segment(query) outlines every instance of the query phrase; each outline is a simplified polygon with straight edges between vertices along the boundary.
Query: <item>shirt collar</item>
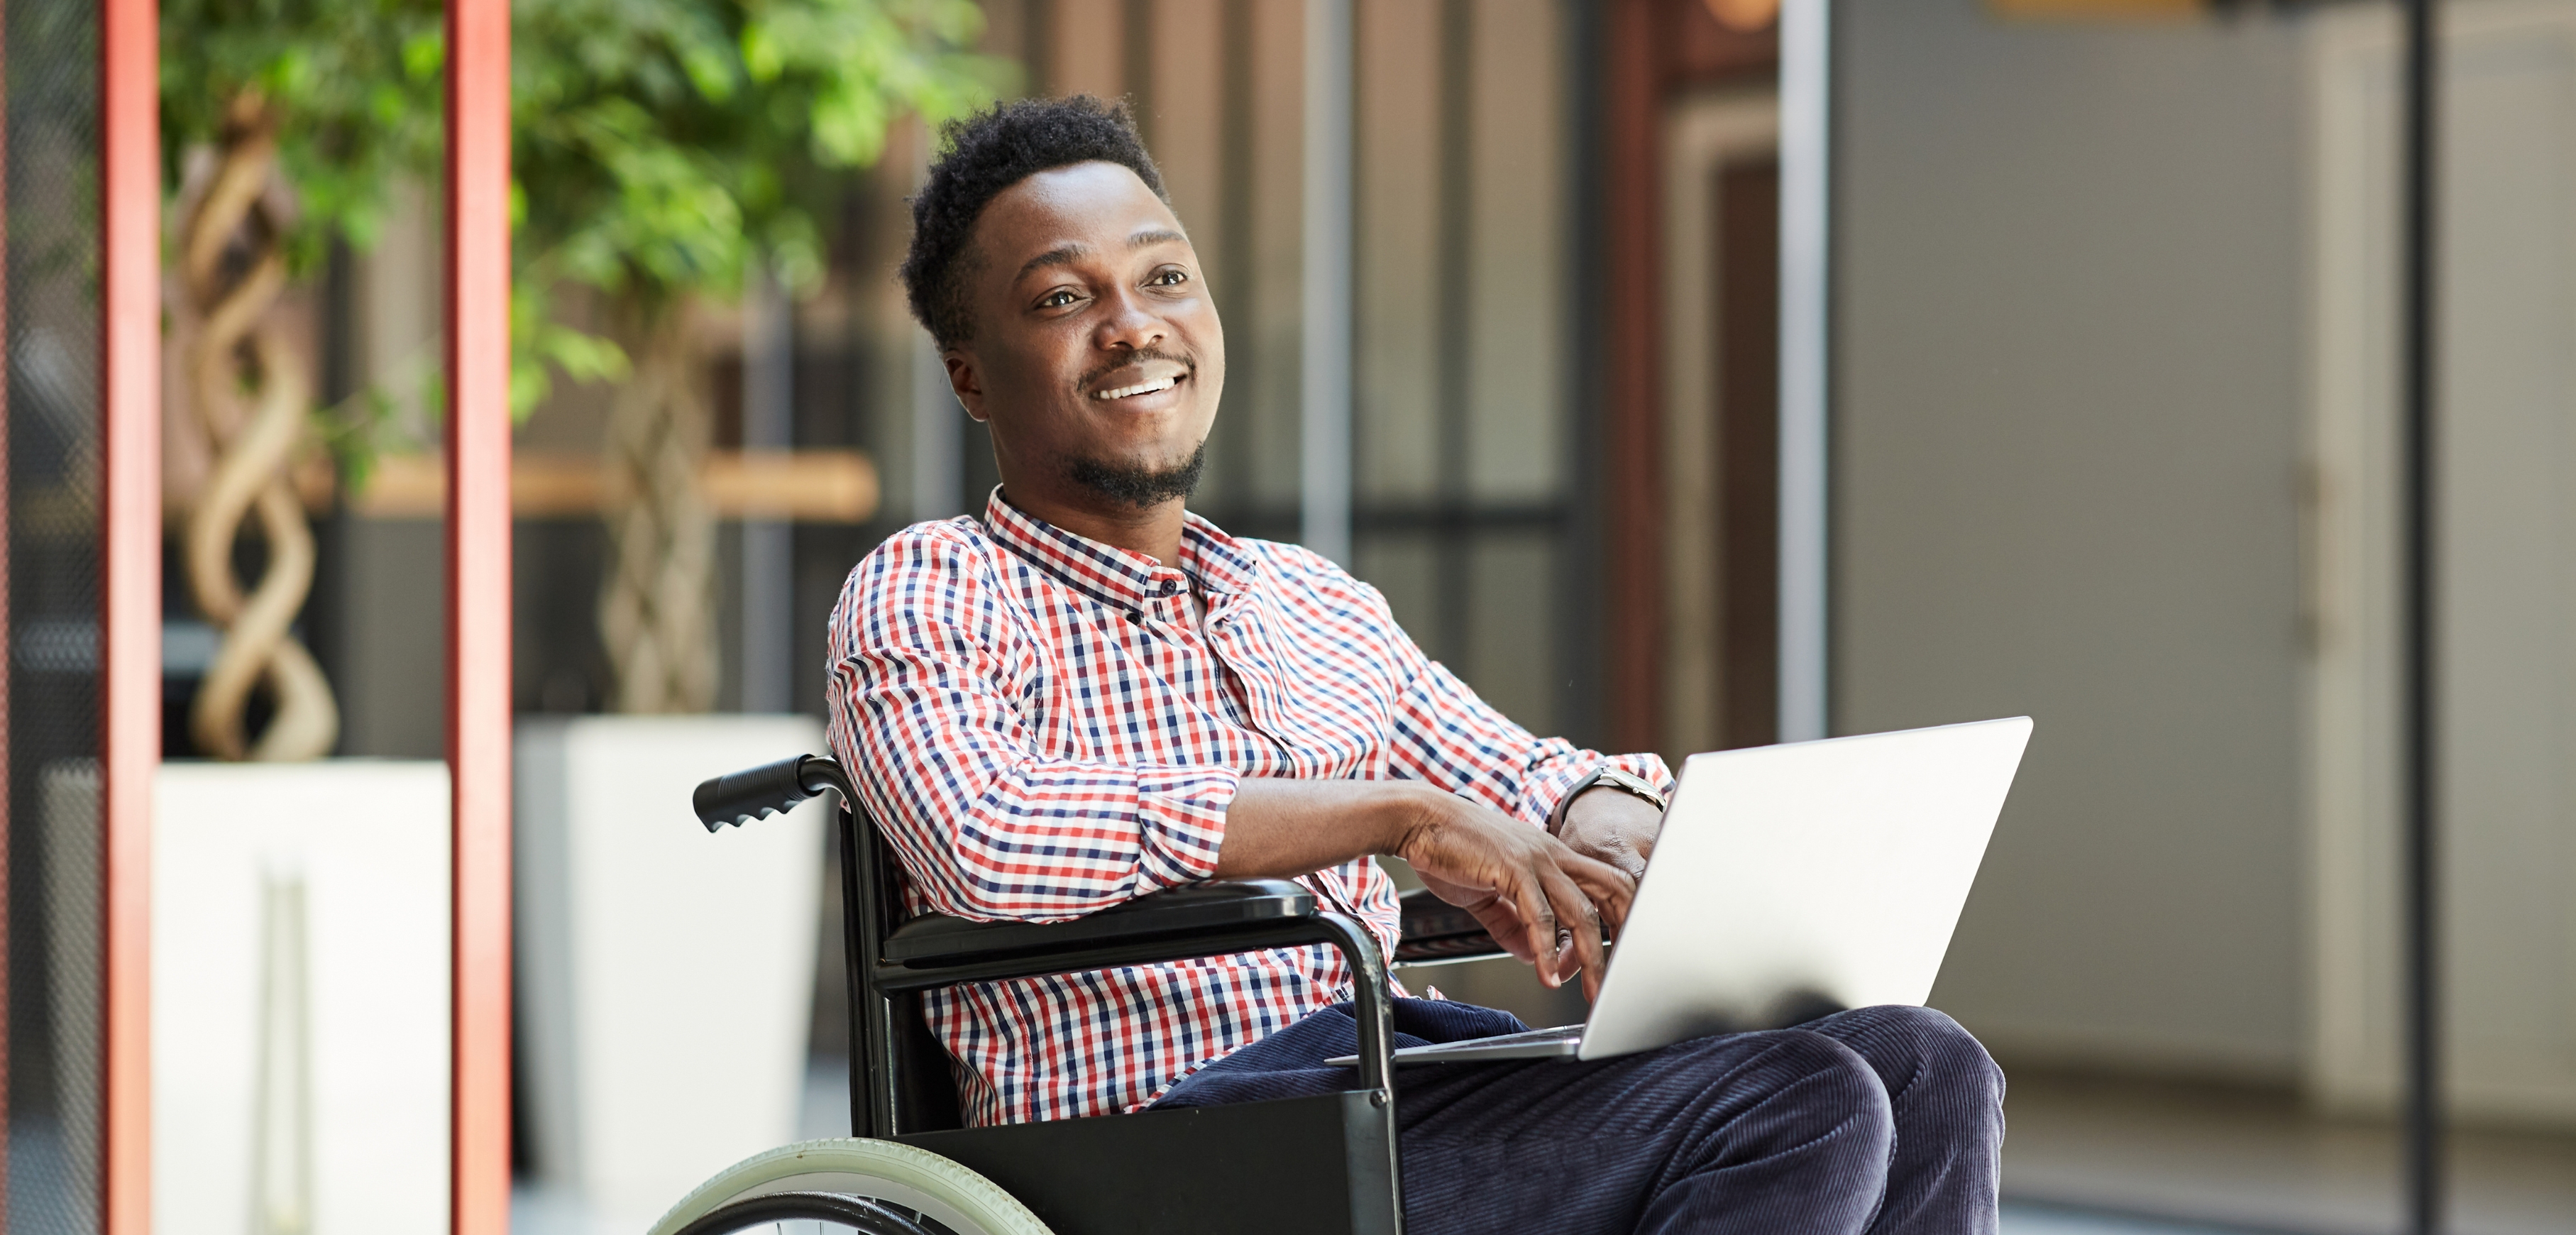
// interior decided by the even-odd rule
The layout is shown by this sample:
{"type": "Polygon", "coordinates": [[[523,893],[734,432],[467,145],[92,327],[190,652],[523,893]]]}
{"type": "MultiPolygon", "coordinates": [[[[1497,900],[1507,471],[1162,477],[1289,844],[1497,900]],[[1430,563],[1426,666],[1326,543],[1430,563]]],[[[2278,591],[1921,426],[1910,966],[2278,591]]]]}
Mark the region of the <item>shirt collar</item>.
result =
{"type": "Polygon", "coordinates": [[[983,522],[987,535],[1059,582],[1118,608],[1138,612],[1154,600],[1177,596],[1193,585],[1211,598],[1245,591],[1253,577],[1252,555],[1238,540],[1194,513],[1187,513],[1178,568],[1166,567],[1153,557],[1089,539],[1023,512],[1007,501],[998,485],[989,495],[983,522]]]}

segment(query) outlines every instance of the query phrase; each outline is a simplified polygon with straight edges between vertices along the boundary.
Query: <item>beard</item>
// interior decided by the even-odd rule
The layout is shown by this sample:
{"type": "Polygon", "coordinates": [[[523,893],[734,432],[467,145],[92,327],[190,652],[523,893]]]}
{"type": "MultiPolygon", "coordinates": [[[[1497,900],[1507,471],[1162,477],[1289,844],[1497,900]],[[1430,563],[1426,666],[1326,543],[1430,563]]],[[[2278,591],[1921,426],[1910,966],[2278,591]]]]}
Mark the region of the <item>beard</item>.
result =
{"type": "Polygon", "coordinates": [[[1205,445],[1204,440],[1183,463],[1159,469],[1130,464],[1115,464],[1096,459],[1075,457],[1064,464],[1067,479],[1102,496],[1143,510],[1174,499],[1185,499],[1193,493],[1205,466],[1205,445]]]}

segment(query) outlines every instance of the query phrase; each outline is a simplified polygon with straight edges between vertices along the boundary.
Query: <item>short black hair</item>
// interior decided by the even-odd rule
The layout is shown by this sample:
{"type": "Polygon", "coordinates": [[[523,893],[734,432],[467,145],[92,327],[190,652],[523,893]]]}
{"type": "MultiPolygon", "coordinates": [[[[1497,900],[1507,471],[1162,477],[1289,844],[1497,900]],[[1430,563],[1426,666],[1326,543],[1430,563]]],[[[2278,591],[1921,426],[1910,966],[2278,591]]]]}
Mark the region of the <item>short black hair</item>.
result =
{"type": "Polygon", "coordinates": [[[907,256],[899,272],[913,314],[944,348],[972,339],[973,325],[963,288],[963,267],[973,226],[991,199],[1037,172],[1099,160],[1127,167],[1159,197],[1169,203],[1158,170],[1144,146],[1126,106],[1083,94],[1059,99],[1026,99],[1008,102],[945,126],[942,135],[945,151],[930,168],[922,190],[911,200],[915,228],[907,256]]]}

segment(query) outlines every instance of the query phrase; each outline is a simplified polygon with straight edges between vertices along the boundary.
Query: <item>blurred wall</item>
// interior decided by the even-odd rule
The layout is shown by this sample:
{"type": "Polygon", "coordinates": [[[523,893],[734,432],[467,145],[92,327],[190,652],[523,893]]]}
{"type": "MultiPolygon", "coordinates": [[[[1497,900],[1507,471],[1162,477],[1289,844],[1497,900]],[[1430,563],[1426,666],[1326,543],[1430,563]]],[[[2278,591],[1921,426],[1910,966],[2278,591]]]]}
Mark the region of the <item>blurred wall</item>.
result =
{"type": "Polygon", "coordinates": [[[1852,733],[2028,712],[2039,727],[1934,997],[2007,1058],[2292,1079],[2303,1039],[2296,465],[2302,391],[2300,66],[2296,24],[2271,16],[2170,25],[2002,24],[1969,0],[1853,0],[1839,6],[1836,729],[1852,733]]]}

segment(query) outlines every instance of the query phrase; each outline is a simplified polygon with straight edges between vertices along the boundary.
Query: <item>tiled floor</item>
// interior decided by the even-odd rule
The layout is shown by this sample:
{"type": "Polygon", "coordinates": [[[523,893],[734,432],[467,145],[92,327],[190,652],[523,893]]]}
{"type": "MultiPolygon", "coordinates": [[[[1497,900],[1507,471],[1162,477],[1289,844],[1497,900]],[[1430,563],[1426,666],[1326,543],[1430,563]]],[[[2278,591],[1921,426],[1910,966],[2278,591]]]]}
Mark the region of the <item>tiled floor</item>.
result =
{"type": "MultiPolygon", "coordinates": [[[[2177,1225],[2047,1207],[2011,1204],[2004,1209],[2000,1235],[2236,1235],[2220,1228],[2177,1225]]],[[[525,1188],[514,1198],[512,1230],[519,1235],[637,1235],[632,1231],[592,1220],[574,1203],[525,1188]]]]}
{"type": "MultiPolygon", "coordinates": [[[[2386,1235],[2397,1230],[2396,1143],[2386,1126],[2316,1118],[2286,1094],[2065,1076],[2015,1070],[2008,1105],[2003,1235],[2386,1235]]],[[[2453,1230],[2458,1235],[2569,1235],[2576,1232],[2576,1137],[2471,1132],[2455,1138],[2453,1230]]],[[[846,1135],[847,1072],[820,1060],[808,1077],[801,1136],[846,1135]]],[[[516,1229],[531,1235],[610,1235],[565,1198],[527,1191],[518,1198],[516,1229]]]]}
{"type": "MultiPolygon", "coordinates": [[[[2398,1229],[2397,1137],[2387,1124],[2325,1119],[2309,1113],[2290,1094],[2050,1075],[2016,1069],[2011,1082],[2003,1185],[2008,1199],[2162,1216],[2240,1229],[2332,1235],[2378,1235],[2398,1229]]],[[[2576,1230],[2576,1137],[2472,1131],[2453,1137],[2451,1229],[2459,1235],[2568,1235],[2576,1230]]],[[[2053,1235],[2157,1228],[2024,1225],[2026,1235],[2053,1235]]],[[[2077,1213],[2028,1210],[2023,1221],[2082,1221],[2077,1213]]]]}
{"type": "Polygon", "coordinates": [[[2230,1228],[2183,1224],[2094,1211],[2008,1201],[2003,1210],[1999,1235],[2239,1235],[2230,1228]]]}

